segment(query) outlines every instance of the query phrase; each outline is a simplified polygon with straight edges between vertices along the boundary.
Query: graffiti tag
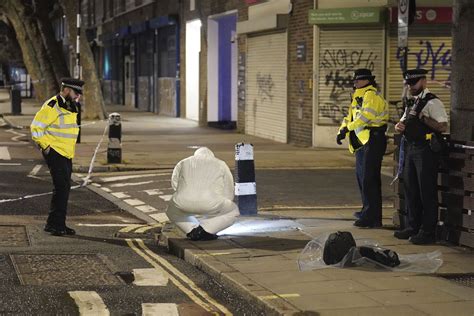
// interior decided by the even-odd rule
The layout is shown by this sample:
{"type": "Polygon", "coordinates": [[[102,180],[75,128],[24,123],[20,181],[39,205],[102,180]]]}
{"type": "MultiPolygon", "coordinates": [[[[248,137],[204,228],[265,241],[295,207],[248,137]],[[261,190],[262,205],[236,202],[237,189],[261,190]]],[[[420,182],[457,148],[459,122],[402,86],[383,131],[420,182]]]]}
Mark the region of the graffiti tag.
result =
{"type": "Polygon", "coordinates": [[[270,99],[270,102],[273,98],[273,95],[272,90],[274,86],[274,83],[271,74],[263,75],[260,73],[257,74],[257,81],[258,95],[263,103],[266,99],[270,99]]]}

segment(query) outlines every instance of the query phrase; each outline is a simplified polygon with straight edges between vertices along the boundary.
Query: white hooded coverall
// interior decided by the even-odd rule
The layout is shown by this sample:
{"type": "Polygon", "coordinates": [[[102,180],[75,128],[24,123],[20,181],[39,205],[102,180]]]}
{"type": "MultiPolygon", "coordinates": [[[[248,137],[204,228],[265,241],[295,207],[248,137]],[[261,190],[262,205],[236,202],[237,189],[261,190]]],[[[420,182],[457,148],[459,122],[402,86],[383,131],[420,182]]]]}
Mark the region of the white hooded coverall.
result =
{"type": "Polygon", "coordinates": [[[238,206],[233,202],[234,196],[234,186],[233,177],[227,165],[222,161],[216,158],[210,149],[203,147],[195,151],[194,155],[179,162],[174,169],[172,176],[172,187],[175,192],[168,205],[167,214],[168,218],[187,234],[193,229],[200,225],[206,232],[213,234],[217,233],[232,225],[239,214],[238,206]]]}

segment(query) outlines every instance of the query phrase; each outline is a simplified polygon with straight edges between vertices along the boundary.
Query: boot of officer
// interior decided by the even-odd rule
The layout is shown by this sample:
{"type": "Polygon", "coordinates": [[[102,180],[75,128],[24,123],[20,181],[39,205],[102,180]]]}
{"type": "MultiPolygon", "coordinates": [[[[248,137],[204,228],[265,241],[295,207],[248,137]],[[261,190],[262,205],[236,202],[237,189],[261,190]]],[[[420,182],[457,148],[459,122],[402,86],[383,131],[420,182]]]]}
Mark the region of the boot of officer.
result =
{"type": "Polygon", "coordinates": [[[405,140],[405,157],[403,173],[403,178],[406,207],[408,214],[408,222],[405,229],[394,233],[395,238],[408,239],[414,244],[428,244],[436,242],[435,233],[438,217],[437,185],[439,153],[430,146],[430,140],[434,137],[439,137],[441,133],[446,132],[448,128],[448,119],[444,105],[427,87],[426,70],[422,69],[411,69],[404,72],[404,78],[414,99],[414,104],[411,108],[407,108],[399,123],[395,127],[397,132],[403,133],[405,140]]]}
{"type": "Polygon", "coordinates": [[[233,177],[227,165],[222,161],[216,158],[209,148],[201,147],[193,155],[179,162],[174,169],[172,176],[172,186],[175,191],[167,209],[167,217],[192,240],[212,240],[218,238],[217,233],[231,226],[239,215],[238,206],[233,202],[234,196],[234,184],[233,177]]]}
{"type": "Polygon", "coordinates": [[[78,109],[77,104],[82,94],[83,81],[70,78],[63,78],[61,84],[61,91],[56,95],[47,100],[36,114],[30,127],[33,140],[41,150],[43,156],[49,168],[52,180],[54,186],[49,215],[44,230],[56,236],[71,235],[75,234],[74,230],[66,226],[67,207],[70,189],[70,181],[72,170],[72,159],[75,153],[75,147],[79,131],[77,121],[78,109]]]}

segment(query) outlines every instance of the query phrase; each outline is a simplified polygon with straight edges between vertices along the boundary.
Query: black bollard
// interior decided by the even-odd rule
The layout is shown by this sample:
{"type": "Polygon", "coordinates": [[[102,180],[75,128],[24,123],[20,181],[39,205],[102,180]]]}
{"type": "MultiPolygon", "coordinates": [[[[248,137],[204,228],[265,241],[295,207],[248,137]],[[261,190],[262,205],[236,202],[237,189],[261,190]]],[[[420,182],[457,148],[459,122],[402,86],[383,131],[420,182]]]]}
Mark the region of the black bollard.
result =
{"type": "Polygon", "coordinates": [[[107,151],[107,162],[110,164],[114,164],[121,163],[122,161],[121,135],[122,130],[121,129],[121,114],[113,112],[109,116],[109,141],[107,151]]]}
{"type": "Polygon", "coordinates": [[[257,215],[257,200],[255,174],[254,151],[253,144],[238,143],[235,147],[235,159],[236,163],[235,176],[235,193],[241,216],[242,215],[257,215]]]}

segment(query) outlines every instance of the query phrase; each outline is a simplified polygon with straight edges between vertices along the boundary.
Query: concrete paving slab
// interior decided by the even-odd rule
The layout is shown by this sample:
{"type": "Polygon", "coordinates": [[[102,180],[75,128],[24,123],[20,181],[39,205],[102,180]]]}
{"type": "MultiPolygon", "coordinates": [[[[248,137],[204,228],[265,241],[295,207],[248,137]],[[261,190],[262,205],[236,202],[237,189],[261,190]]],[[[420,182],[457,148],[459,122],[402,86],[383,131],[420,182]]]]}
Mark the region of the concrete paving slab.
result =
{"type": "Polygon", "coordinates": [[[330,310],[324,310],[318,313],[321,316],[345,316],[349,315],[366,316],[398,316],[402,315],[407,316],[417,316],[428,315],[410,306],[402,305],[404,306],[393,306],[387,307],[383,306],[379,307],[359,308],[338,309],[330,310]]]}
{"type": "Polygon", "coordinates": [[[416,309],[429,315],[436,316],[454,315],[459,316],[470,316],[474,315],[474,301],[460,301],[458,302],[447,302],[445,303],[441,302],[425,304],[411,304],[412,307],[416,309]]]}
{"type": "Polygon", "coordinates": [[[278,294],[283,293],[297,293],[303,296],[318,294],[339,293],[351,293],[369,291],[371,290],[371,288],[353,280],[329,280],[327,281],[314,282],[310,282],[296,283],[298,282],[285,283],[273,284],[269,289],[278,294]]]}
{"type": "Polygon", "coordinates": [[[384,305],[418,304],[426,303],[449,302],[457,301],[460,299],[457,297],[449,294],[443,291],[431,288],[417,288],[413,289],[409,289],[377,291],[364,292],[363,294],[372,299],[384,305]]]}
{"type": "Polygon", "coordinates": [[[349,295],[346,293],[336,293],[334,294],[328,294],[308,295],[299,297],[291,298],[287,298],[287,301],[297,306],[301,309],[308,311],[321,311],[327,309],[334,309],[334,307],[345,308],[354,308],[363,307],[380,306],[381,304],[374,300],[362,294],[356,293],[352,293],[349,295]]]}

